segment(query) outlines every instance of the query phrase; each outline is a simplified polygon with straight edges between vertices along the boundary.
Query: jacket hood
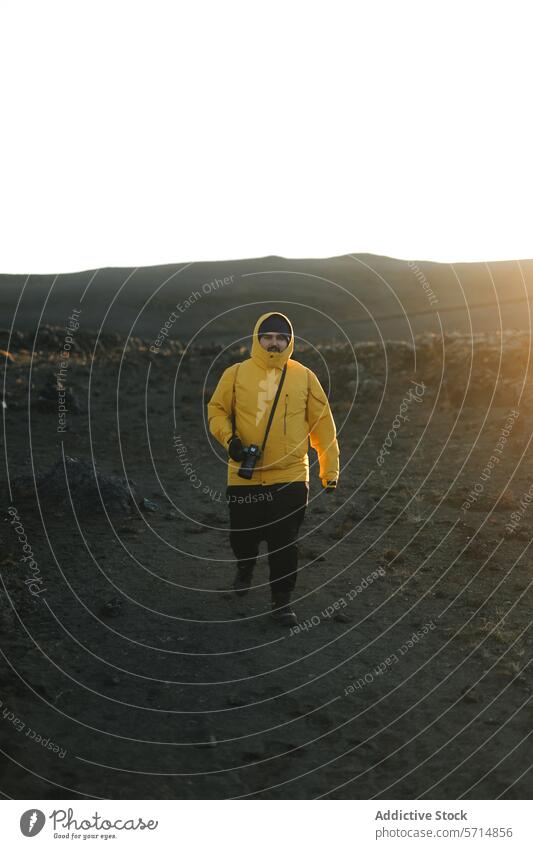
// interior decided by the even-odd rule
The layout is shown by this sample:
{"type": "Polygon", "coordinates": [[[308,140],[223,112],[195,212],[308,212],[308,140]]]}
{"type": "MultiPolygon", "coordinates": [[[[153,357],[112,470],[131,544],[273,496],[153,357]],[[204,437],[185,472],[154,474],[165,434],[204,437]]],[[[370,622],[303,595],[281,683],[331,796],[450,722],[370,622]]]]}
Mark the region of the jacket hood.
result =
{"type": "Polygon", "coordinates": [[[282,369],[293,353],[294,347],[294,333],[292,324],[289,318],[284,314],[278,311],[271,311],[261,315],[257,320],[254,328],[251,355],[252,359],[266,369],[273,368],[277,368],[282,369]],[[291,331],[291,338],[289,343],[283,352],[270,352],[261,346],[259,339],[258,332],[259,328],[264,320],[272,315],[280,315],[286,320],[290,327],[291,331]]]}

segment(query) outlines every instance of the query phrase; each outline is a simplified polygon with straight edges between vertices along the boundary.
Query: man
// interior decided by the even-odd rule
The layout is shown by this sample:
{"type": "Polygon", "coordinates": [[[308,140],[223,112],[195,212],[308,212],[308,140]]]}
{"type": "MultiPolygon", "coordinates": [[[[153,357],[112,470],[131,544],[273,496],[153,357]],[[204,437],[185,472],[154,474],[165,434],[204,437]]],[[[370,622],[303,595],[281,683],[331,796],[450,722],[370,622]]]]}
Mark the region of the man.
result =
{"type": "Polygon", "coordinates": [[[335,425],[327,397],[316,375],[309,369],[291,358],[294,348],[293,328],[289,319],[281,313],[269,312],[260,316],[255,325],[250,358],[225,369],[208,405],[209,432],[228,450],[227,496],[230,518],[230,543],[237,560],[234,588],[237,595],[245,595],[249,590],[261,540],[267,541],[271,598],[271,616],[283,625],[294,625],[298,621],[290,604],[297,577],[297,536],[307,508],[309,489],[308,439],[317,452],[322,486],[327,493],[335,489],[339,475],[339,452],[335,425]],[[249,445],[261,446],[284,365],[287,369],[263,455],[258,458],[250,481],[237,475],[249,445]]]}

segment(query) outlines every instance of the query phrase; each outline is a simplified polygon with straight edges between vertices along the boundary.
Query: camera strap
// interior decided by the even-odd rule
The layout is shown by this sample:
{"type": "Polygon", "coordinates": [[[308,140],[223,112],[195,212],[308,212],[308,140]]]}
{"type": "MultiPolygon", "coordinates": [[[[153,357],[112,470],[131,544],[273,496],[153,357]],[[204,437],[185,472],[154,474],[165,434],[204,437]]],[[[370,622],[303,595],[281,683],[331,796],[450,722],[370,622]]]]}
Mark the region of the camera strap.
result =
{"type": "MultiPolygon", "coordinates": [[[[283,368],[275,397],[272,406],[263,441],[261,448],[261,454],[263,454],[268,435],[277,405],[281,392],[287,369],[287,364],[285,364],[283,368]]],[[[235,435],[235,386],[238,369],[237,367],[234,383],[233,381],[232,412],[231,417],[232,429],[232,439],[235,435]]]]}

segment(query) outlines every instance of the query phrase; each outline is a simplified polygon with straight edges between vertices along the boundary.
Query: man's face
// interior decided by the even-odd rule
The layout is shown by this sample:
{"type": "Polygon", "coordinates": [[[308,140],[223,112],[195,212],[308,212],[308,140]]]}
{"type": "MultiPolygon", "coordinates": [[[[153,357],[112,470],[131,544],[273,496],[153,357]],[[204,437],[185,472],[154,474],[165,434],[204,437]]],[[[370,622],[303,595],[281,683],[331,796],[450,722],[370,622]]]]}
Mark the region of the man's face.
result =
{"type": "Polygon", "coordinates": [[[262,347],[271,352],[282,352],[288,345],[286,338],[281,334],[275,333],[266,333],[261,335],[259,340],[262,347]]]}

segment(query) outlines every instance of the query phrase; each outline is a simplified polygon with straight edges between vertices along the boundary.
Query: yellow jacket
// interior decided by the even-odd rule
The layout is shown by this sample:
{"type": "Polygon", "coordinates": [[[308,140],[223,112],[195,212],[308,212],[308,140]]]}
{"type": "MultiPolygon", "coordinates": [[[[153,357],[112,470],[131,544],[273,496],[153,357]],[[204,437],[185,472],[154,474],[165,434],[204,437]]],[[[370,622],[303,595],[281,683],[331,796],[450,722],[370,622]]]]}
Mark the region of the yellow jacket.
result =
{"type": "Polygon", "coordinates": [[[228,457],[227,485],[269,484],[309,480],[308,439],[318,454],[320,475],[323,487],[329,481],[339,481],[339,451],[335,425],[327,397],[316,375],[298,361],[290,359],[294,349],[294,333],[285,351],[269,352],[261,346],[258,336],[259,325],[273,312],[268,312],[259,317],[254,327],[251,357],[225,369],[208,404],[208,420],[210,432],[227,451],[232,434],[231,412],[234,398],[236,435],[241,439],[244,446],[255,444],[261,447],[270,413],[283,367],[287,362],[287,369],[281,393],[268,436],[263,457],[258,458],[251,481],[237,476],[241,463],[228,457]]]}

